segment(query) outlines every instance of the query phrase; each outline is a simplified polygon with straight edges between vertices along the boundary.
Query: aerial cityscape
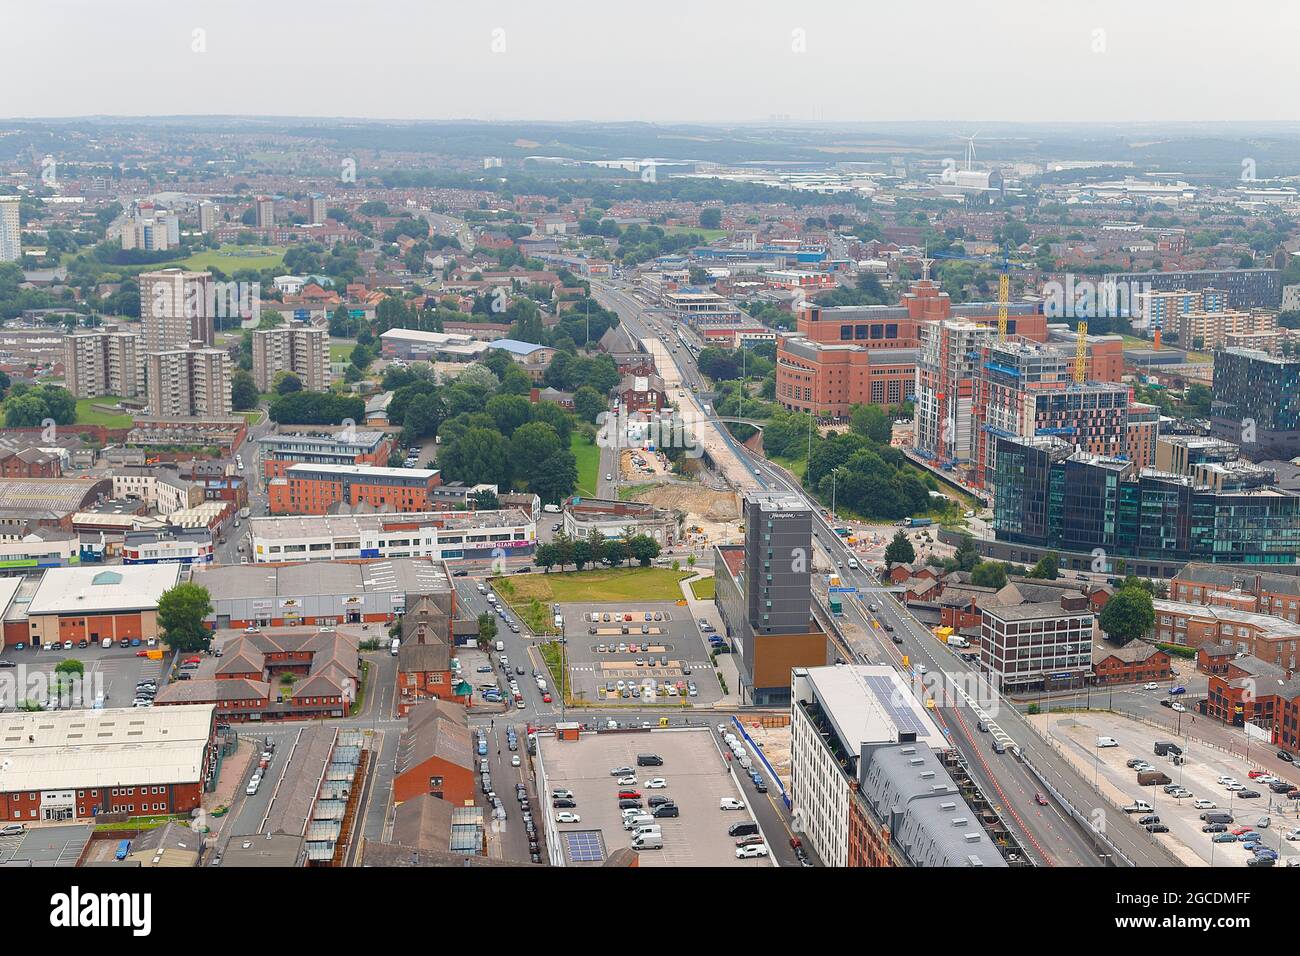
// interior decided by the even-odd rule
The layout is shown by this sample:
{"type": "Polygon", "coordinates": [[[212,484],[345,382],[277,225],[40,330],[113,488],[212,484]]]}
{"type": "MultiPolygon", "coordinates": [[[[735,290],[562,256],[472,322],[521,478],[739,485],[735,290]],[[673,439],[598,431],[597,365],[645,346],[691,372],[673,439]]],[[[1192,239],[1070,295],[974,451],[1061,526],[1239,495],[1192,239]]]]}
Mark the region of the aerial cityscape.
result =
{"type": "MultiPolygon", "coordinates": [[[[291,3],[195,11],[142,1],[18,13],[4,50],[15,70],[42,71],[57,16],[72,66],[8,100],[0,148],[0,865],[128,872],[191,867],[214,889],[226,869],[550,868],[559,879],[600,868],[719,868],[759,883],[817,868],[1056,870],[1233,871],[1300,866],[1300,125],[1201,88],[1204,77],[1141,78],[1142,110],[1120,94],[1165,28],[1109,2],[1036,34],[1024,3],[1005,4],[997,56],[1023,43],[1027,71],[1059,55],[1078,83],[1014,92],[1001,71],[980,88],[993,27],[953,9],[934,74],[908,90],[931,24],[888,11],[855,75],[815,60],[847,56],[864,11],[760,11],[728,37],[705,73],[697,37],[655,63],[664,23],[610,51],[635,18],[542,23],[538,11],[449,12],[424,76],[403,64],[428,11],[291,3]],[[109,62],[136,16],[153,14],[129,57],[156,50],[155,66],[109,62]]],[[[1173,33],[1225,29],[1199,13],[1173,33]]],[[[1232,906],[1189,911],[1234,926],[1232,906]]]]}

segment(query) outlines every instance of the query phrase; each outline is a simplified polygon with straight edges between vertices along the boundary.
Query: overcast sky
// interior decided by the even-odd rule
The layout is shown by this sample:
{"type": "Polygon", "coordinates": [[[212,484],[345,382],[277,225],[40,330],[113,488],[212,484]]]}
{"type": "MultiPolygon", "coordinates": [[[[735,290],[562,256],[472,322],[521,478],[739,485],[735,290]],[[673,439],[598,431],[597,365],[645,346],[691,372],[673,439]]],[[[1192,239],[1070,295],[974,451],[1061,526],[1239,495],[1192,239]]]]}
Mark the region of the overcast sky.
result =
{"type": "Polygon", "coordinates": [[[51,117],[93,115],[235,114],[508,120],[767,121],[779,115],[802,121],[985,120],[1072,122],[1168,120],[1293,121],[1300,3],[1266,0],[1239,5],[1220,0],[814,0],[677,0],[4,0],[0,5],[0,62],[8,79],[0,96],[0,117],[51,117]]]}

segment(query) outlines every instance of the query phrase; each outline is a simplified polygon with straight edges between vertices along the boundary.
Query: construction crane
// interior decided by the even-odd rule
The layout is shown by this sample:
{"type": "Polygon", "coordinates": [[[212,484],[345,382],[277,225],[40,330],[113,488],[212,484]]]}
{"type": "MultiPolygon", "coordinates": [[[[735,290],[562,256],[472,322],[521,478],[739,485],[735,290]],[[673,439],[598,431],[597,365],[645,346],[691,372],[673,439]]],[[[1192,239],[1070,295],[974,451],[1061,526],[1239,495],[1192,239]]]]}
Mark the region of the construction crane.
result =
{"type": "Polygon", "coordinates": [[[1034,267],[1029,265],[1012,261],[1007,250],[1004,249],[1001,257],[987,256],[974,256],[945,253],[934,253],[929,258],[959,260],[987,263],[996,263],[1000,272],[998,288],[998,311],[997,326],[999,343],[1005,341],[1008,327],[1008,320],[1010,291],[1009,270],[1013,268],[1029,269],[1034,267]]]}
{"type": "Polygon", "coordinates": [[[1083,385],[1086,379],[1087,337],[1088,323],[1082,320],[1078,322],[1073,375],[1075,385],[1083,385]]]}

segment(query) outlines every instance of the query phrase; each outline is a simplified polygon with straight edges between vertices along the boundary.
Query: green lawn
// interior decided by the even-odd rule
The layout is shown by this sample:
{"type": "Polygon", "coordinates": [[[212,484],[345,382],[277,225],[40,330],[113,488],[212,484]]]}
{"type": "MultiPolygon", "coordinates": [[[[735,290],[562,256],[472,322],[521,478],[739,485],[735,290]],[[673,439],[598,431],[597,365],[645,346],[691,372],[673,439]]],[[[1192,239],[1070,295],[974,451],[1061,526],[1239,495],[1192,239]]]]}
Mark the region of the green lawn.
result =
{"type": "Polygon", "coordinates": [[[206,249],[178,262],[169,264],[196,270],[216,268],[227,274],[243,269],[261,270],[271,268],[282,268],[285,249],[277,246],[267,247],[251,245],[245,246],[226,244],[216,250],[206,249]]]}
{"type": "Polygon", "coordinates": [[[538,645],[540,651],[550,673],[554,684],[564,699],[568,700],[570,692],[567,669],[563,666],[562,649],[560,643],[553,641],[549,641],[538,645]]]}
{"type": "Polygon", "coordinates": [[[578,478],[576,493],[585,497],[596,497],[599,477],[600,449],[597,445],[588,443],[582,436],[575,432],[571,436],[571,450],[576,460],[578,478]]]}
{"type": "Polygon", "coordinates": [[[355,348],[355,343],[350,343],[336,344],[332,343],[329,347],[330,351],[330,359],[332,363],[345,363],[350,362],[352,353],[355,348]]]}
{"type": "Polygon", "coordinates": [[[630,568],[603,569],[574,572],[537,573],[492,579],[494,588],[515,607],[526,607],[534,600],[544,603],[598,603],[674,601],[682,599],[679,581],[695,575],[695,571],[675,571],[664,568],[643,568],[638,566],[630,568]]]}
{"type": "Polygon", "coordinates": [[[697,600],[713,600],[715,596],[715,578],[711,576],[692,582],[690,586],[694,595],[697,600]]]}
{"type": "Polygon", "coordinates": [[[783,467],[802,482],[805,473],[807,468],[807,457],[790,458],[777,456],[772,456],[771,460],[783,467]]]}
{"type": "Polygon", "coordinates": [[[704,242],[712,242],[727,235],[727,231],[722,229],[707,229],[699,227],[683,226],[673,226],[669,227],[663,227],[665,234],[670,235],[697,234],[704,238],[704,242]]]}
{"type": "Polygon", "coordinates": [[[92,407],[97,404],[110,405],[118,403],[119,399],[111,395],[97,398],[78,400],[76,404],[76,424],[87,424],[100,425],[110,428],[132,427],[134,417],[129,413],[114,413],[100,410],[92,407]]]}

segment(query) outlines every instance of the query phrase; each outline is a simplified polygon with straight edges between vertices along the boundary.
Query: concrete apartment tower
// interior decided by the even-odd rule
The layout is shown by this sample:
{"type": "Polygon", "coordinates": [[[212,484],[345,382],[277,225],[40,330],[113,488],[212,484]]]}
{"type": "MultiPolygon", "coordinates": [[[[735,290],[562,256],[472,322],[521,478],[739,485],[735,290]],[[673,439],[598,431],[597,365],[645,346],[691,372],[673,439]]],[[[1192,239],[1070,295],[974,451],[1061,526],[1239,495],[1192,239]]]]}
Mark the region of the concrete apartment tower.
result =
{"type": "Polygon", "coordinates": [[[17,196],[0,196],[0,261],[18,261],[21,257],[21,229],[19,209],[21,199],[17,196]]]}

